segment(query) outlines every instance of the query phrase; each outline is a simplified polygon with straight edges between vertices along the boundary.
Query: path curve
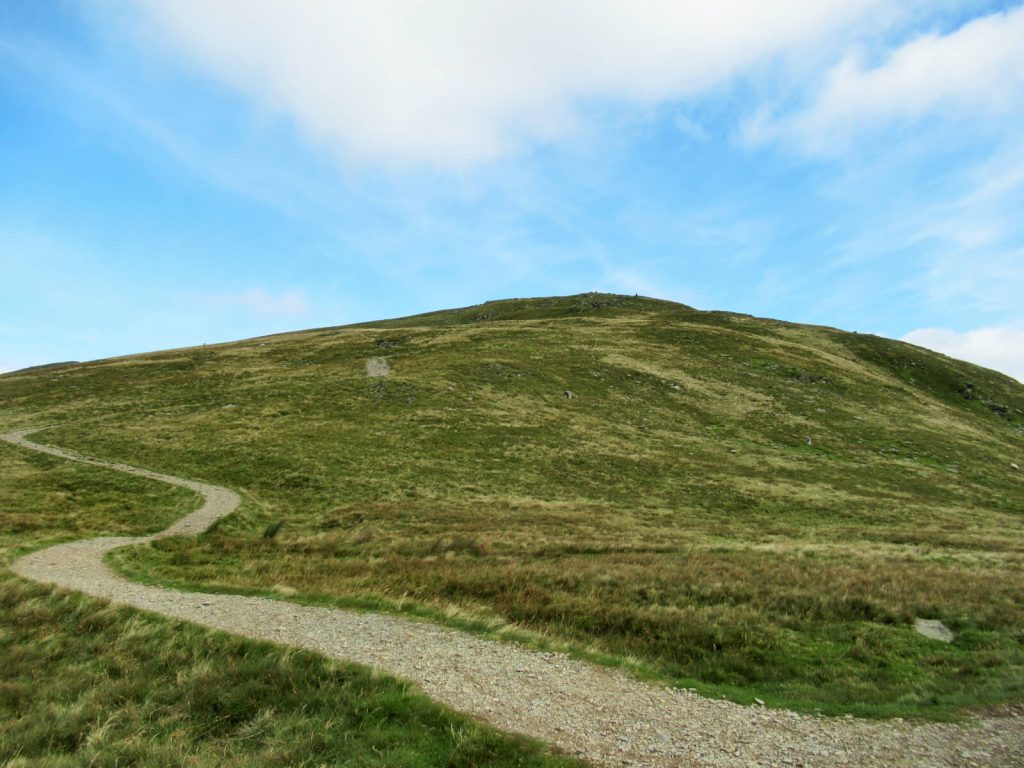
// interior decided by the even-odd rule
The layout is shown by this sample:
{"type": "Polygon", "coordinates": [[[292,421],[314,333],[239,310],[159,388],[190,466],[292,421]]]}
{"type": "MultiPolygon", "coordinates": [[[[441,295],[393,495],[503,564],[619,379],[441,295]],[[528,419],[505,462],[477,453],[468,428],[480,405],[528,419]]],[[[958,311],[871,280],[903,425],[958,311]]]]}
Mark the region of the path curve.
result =
{"type": "Polygon", "coordinates": [[[19,576],[224,631],[305,649],[338,659],[368,665],[411,680],[434,699],[498,727],[536,737],[573,754],[606,766],[1017,766],[1024,765],[1024,719],[1019,715],[969,719],[966,723],[909,725],[901,722],[814,717],[708,699],[688,692],[645,684],[618,670],[600,667],[559,654],[544,653],[398,617],[300,605],[259,597],[184,592],[132,583],[110,571],[102,557],[112,549],[171,536],[196,535],[239,506],[239,496],[228,489],[90,457],[29,441],[27,435],[39,429],[25,429],[0,436],[4,441],[62,458],[108,468],[194,490],[206,499],[201,508],[153,536],[95,538],[50,547],[16,560],[10,568],[19,576]]]}

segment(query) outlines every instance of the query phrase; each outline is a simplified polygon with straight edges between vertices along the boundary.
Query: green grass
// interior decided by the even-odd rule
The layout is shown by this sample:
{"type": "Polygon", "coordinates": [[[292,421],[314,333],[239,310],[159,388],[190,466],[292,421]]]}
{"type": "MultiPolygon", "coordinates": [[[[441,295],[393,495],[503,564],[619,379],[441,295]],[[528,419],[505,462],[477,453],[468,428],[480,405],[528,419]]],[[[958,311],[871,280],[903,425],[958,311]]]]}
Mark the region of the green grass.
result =
{"type": "MultiPolygon", "coordinates": [[[[5,569],[0,574],[0,764],[9,768],[54,766],[320,766],[570,766],[575,762],[549,755],[533,742],[500,734],[438,706],[399,681],[357,667],[156,617],[17,579],[5,569]]],[[[109,471],[85,467],[0,443],[0,470],[4,493],[0,498],[0,557],[7,563],[16,553],[59,540],[108,533],[141,533],[161,528],[195,506],[193,494],[109,471]]]]}
{"type": "Polygon", "coordinates": [[[238,489],[245,499],[240,510],[197,541],[171,540],[114,555],[118,567],[137,577],[215,589],[263,592],[300,600],[400,610],[630,665],[647,676],[747,702],[754,697],[806,711],[947,718],[968,709],[1024,700],[1024,478],[1011,464],[1024,465],[1024,386],[999,374],[897,342],[636,298],[590,295],[504,302],[349,328],[326,329],[0,377],[7,426],[52,423],[45,440],[238,489]],[[914,617],[940,618],[958,634],[952,646],[926,640],[911,629],[914,617]],[[366,379],[365,360],[385,355],[394,374],[387,379],[366,379]]]}

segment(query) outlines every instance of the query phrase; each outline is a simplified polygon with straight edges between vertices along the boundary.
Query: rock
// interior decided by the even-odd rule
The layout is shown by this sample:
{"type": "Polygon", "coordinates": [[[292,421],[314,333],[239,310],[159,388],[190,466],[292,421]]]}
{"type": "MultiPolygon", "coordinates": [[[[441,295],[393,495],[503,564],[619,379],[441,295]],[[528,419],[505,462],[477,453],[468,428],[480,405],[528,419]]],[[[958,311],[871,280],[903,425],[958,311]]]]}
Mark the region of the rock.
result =
{"type": "Polygon", "coordinates": [[[1009,407],[987,399],[984,404],[998,416],[1005,419],[1010,419],[1011,415],[1009,407]]]}
{"type": "Polygon", "coordinates": [[[794,377],[798,382],[806,384],[827,384],[831,382],[828,377],[811,374],[805,372],[801,372],[794,377]]]}
{"type": "Polygon", "coordinates": [[[366,374],[368,378],[386,377],[390,375],[390,367],[386,359],[382,357],[369,358],[366,362],[366,374]]]}
{"type": "Polygon", "coordinates": [[[954,633],[945,626],[941,621],[917,618],[914,625],[916,631],[927,638],[947,643],[951,643],[955,637],[954,633]]]}
{"type": "Polygon", "coordinates": [[[575,394],[568,390],[566,390],[562,393],[564,398],[569,399],[573,399],[575,398],[575,394]]]}

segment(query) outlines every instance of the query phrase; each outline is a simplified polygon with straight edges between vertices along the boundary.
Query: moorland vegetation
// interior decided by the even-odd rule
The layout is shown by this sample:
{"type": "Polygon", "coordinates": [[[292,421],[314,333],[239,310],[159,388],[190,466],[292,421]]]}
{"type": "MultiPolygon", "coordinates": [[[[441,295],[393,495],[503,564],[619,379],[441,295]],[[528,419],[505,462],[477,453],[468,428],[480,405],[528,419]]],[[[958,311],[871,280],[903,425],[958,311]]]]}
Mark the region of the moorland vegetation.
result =
{"type": "MultiPolygon", "coordinates": [[[[587,295],[501,302],[407,318],[14,373],[0,377],[0,430],[52,424],[34,440],[230,487],[244,496],[240,510],[197,539],[169,539],[111,554],[113,565],[135,579],[199,589],[263,593],[283,599],[398,612],[629,667],[642,676],[730,698],[829,714],[950,718],[966,710],[1024,701],[1024,472],[1024,386],[1005,376],[907,344],[867,335],[692,308],[640,297],[587,295]],[[939,619],[956,634],[950,645],[923,637],[913,629],[916,618],[939,619]],[[386,359],[389,375],[367,376],[367,360],[386,359]]],[[[113,519],[144,504],[170,513],[188,500],[120,477],[132,502],[116,501],[101,520],[17,540],[16,547],[102,529],[127,530],[113,519]]],[[[73,597],[46,597],[9,579],[6,586],[69,611],[87,610],[73,597]]],[[[35,509],[54,505],[40,486],[35,509]]]]}

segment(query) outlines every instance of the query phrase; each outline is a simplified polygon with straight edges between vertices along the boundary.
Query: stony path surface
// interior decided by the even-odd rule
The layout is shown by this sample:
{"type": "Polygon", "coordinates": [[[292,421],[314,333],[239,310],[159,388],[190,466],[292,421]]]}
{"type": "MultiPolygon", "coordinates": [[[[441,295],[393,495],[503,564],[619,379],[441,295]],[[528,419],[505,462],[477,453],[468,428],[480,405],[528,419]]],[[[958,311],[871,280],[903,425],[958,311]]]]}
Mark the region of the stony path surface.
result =
{"type": "Polygon", "coordinates": [[[55,546],[18,559],[11,568],[22,577],[57,585],[138,608],[257,639],[268,640],[375,667],[409,679],[436,700],[502,728],[535,736],[572,754],[608,766],[1024,766],[1024,719],[1019,712],[1000,717],[976,718],[960,725],[865,721],[848,718],[818,718],[704,698],[692,693],[640,683],[621,671],[599,667],[558,654],[543,653],[395,617],[304,606],[257,597],[182,592],[128,582],[108,569],[101,559],[111,549],[173,535],[195,535],[237,507],[240,498],[228,489],[91,458],[26,440],[30,429],[1,436],[5,441],[71,460],[107,467],[194,490],[205,498],[204,506],[155,536],[98,538],[55,546]]]}

